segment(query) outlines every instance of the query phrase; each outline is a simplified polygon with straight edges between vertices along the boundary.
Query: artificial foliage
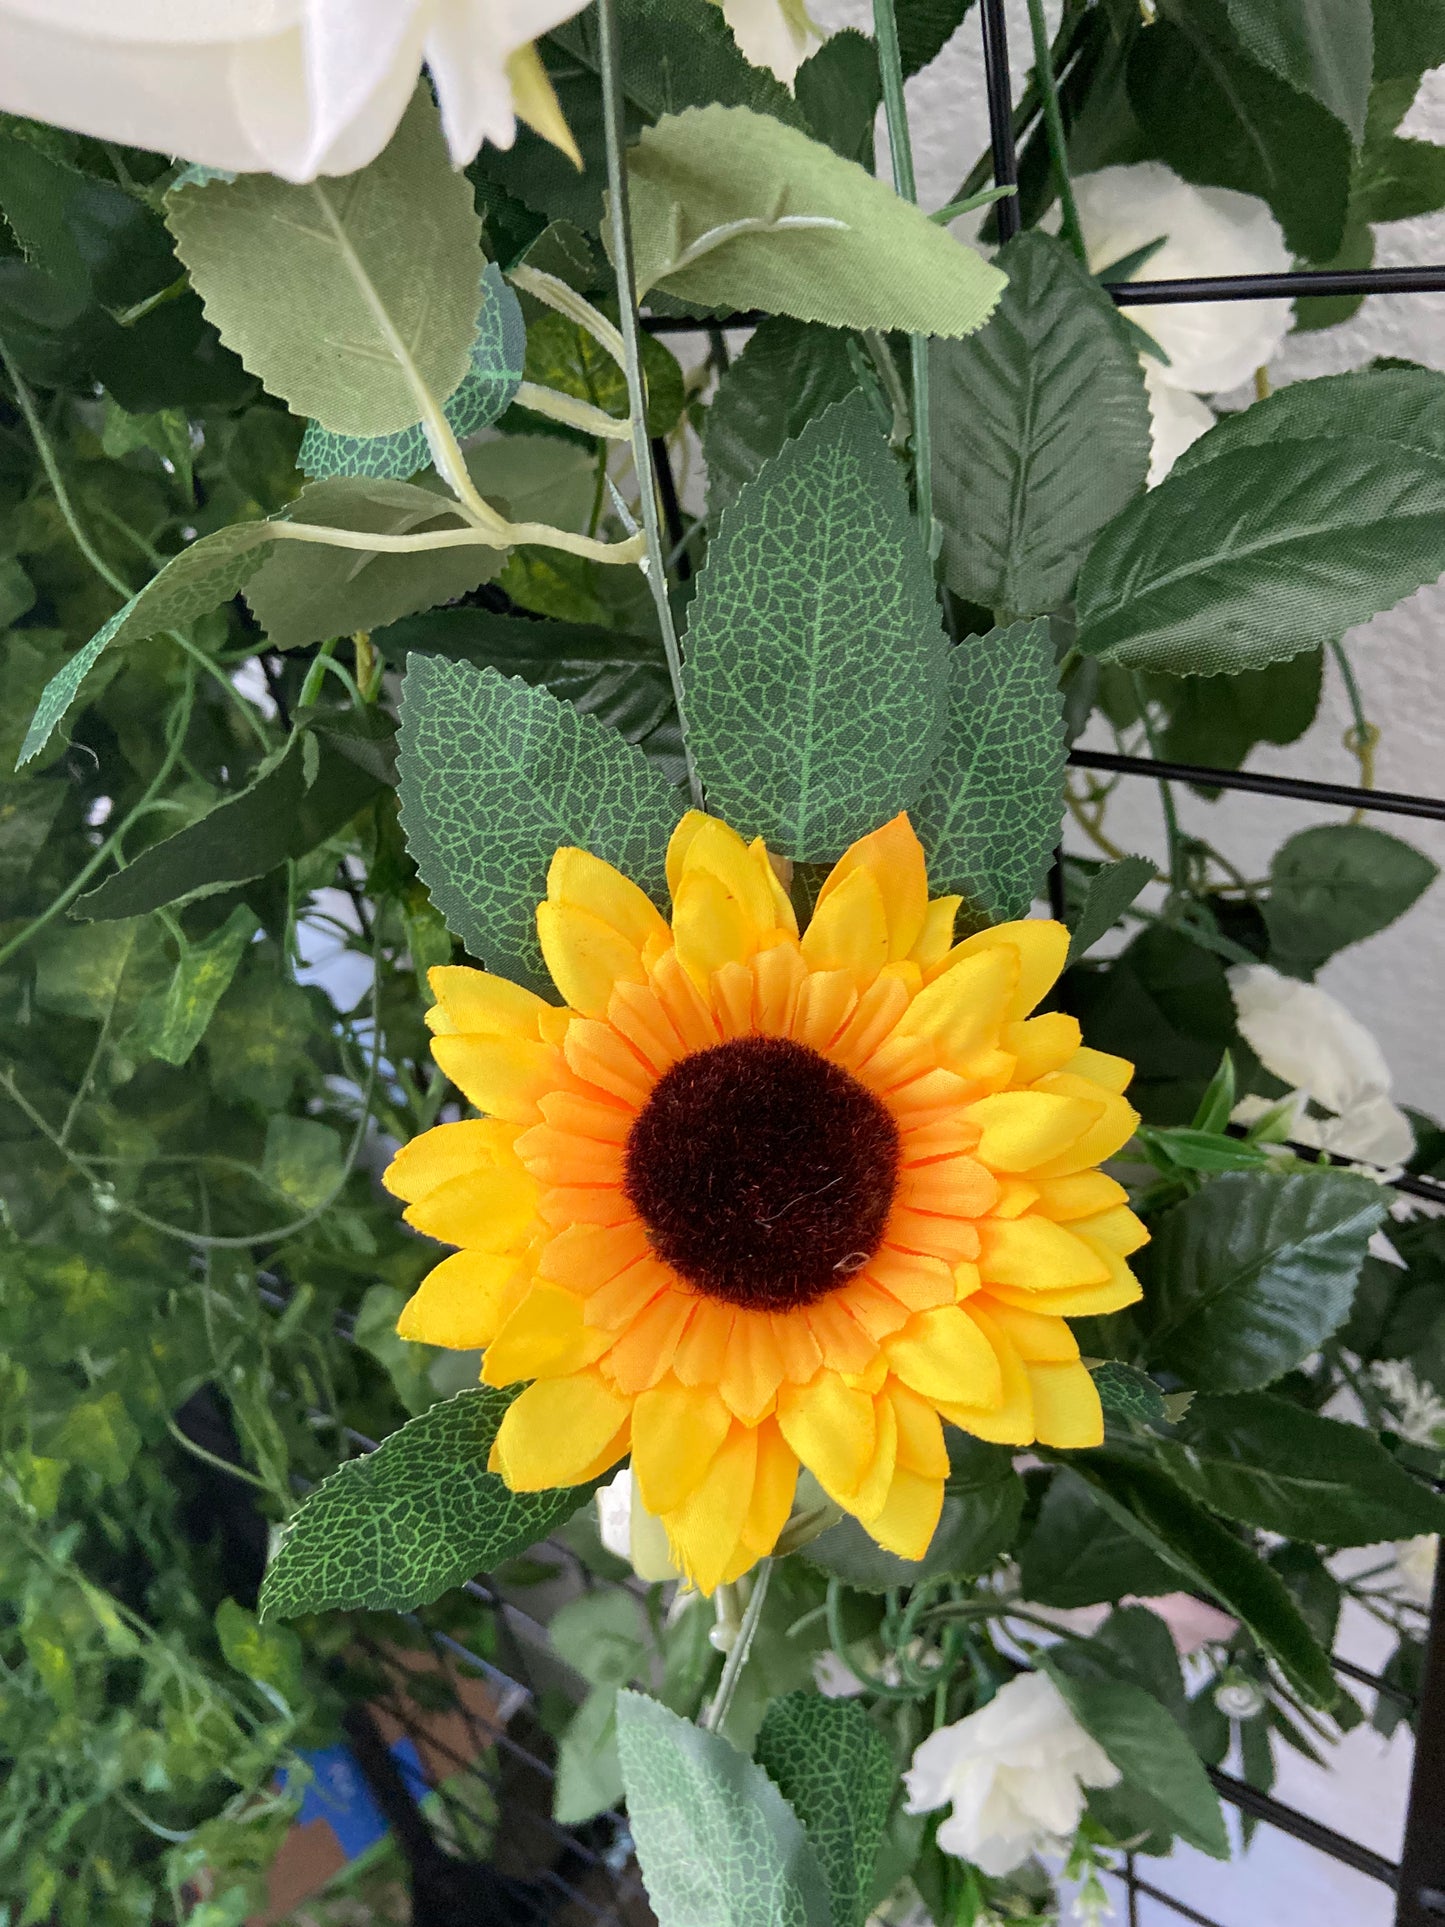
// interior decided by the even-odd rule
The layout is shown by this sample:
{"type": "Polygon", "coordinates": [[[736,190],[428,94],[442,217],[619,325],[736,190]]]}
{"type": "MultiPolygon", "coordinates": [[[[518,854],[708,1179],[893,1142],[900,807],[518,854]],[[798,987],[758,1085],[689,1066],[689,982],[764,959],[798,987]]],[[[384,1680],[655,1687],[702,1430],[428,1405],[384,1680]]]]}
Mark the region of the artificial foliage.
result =
{"type": "MultiPolygon", "coordinates": [[[[1021,234],[1003,244],[986,153],[944,209],[917,205],[902,81],[979,23],[965,0],[876,0],[874,30],[797,42],[788,80],[749,60],[711,0],[595,0],[512,58],[516,143],[468,148],[446,113],[458,68],[390,81],[396,126],[319,175],[293,145],[238,175],[125,145],[121,98],[89,132],[0,118],[0,1921],[234,1927],[256,1909],[316,1748],[375,1684],[357,1654],[416,1638],[409,1613],[491,1650],[466,1579],[537,1577],[549,1534],[591,1573],[547,1627],[571,1691],[543,1694],[566,1825],[622,1806],[661,1927],[858,1927],[884,1904],[952,1924],[1054,1916],[1062,1870],[1088,1899],[1123,1851],[1232,1850],[1209,1767],[1269,1790],[1281,1746],[1318,1756],[1368,1716],[1384,1734],[1412,1715],[1425,1624],[1411,1555],[1345,1564],[1340,1549],[1429,1539],[1445,1522],[1445,1221],[1379,1180],[1445,1180],[1445,1125],[1395,1104],[1365,1010],[1344,1014],[1315,981],[1333,957],[1410,915],[1436,869],[1394,831],[1324,812],[1246,875],[1224,829],[1187,834],[1162,784],[1163,863],[1120,846],[1109,779],[1065,766],[1077,738],[1223,770],[1302,736],[1337,683],[1354,718],[1332,773],[1373,784],[1377,729],[1345,638],[1445,569],[1445,374],[1399,363],[1182,405],[1198,439],[1161,464],[1168,350],[1100,284],[1151,273],[1156,236],[1122,260],[1093,258],[1086,232],[1111,181],[1173,169],[1170,206],[1238,210],[1303,267],[1370,262],[1376,226],[1445,207],[1441,150],[1398,129],[1445,36],[1429,8],[1068,0],[1016,104],[1021,234]],[[904,1784],[918,1748],[952,1771],[1028,1754],[1021,1697],[1086,1761],[1075,1829],[1007,1868],[904,1784]],[[851,1151],[744,1225],[736,1204],[789,1104],[851,1151]],[[1342,1603],[1362,1599],[1397,1639],[1373,1710],[1329,1664],[1342,1603]],[[1184,1667],[1151,1600],[1182,1591],[1227,1616],[1184,1667]],[[1273,1008],[1306,991],[1315,1058],[1257,1017],[1261,971],[1273,1008]],[[1107,1607],[1087,1635],[1056,1615],[1107,1607]]],[[[1302,298],[1295,329],[1336,326],[1351,302],[1302,298]]]]}

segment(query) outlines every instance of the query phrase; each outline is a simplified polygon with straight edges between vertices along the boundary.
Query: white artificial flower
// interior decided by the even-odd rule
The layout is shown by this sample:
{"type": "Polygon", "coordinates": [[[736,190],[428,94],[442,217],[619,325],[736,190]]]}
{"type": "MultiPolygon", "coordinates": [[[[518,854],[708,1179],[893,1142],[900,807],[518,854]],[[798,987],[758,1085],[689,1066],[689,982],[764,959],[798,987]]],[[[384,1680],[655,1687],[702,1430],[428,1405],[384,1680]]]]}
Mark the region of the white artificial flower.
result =
{"type": "MultiPolygon", "coordinates": [[[[1263,964],[1234,966],[1228,973],[1239,1030],[1267,1070],[1292,1087],[1300,1103],[1289,1133],[1294,1139],[1337,1155],[1388,1169],[1402,1165],[1414,1151],[1414,1133],[1409,1121],[1390,1098],[1392,1075],[1376,1040],[1343,1005],[1318,986],[1289,977],[1263,964]],[[1310,1118],[1302,1113],[1306,1097],[1335,1115],[1327,1119],[1310,1118]]],[[[1260,1102],[1247,1100],[1234,1113],[1241,1122],[1259,1115],[1260,1102]]]]}
{"type": "Polygon", "coordinates": [[[1419,1379],[1406,1360],[1375,1360],[1370,1367],[1370,1376],[1383,1395],[1395,1422],[1395,1429],[1408,1441],[1425,1447],[1437,1447],[1445,1436],[1445,1403],[1431,1384],[1419,1379]]]}
{"type": "Polygon", "coordinates": [[[805,0],[713,0],[720,7],[739,48],[751,64],[769,69],[789,88],[817,30],[806,13],[805,0]]]}
{"type": "Polygon", "coordinates": [[[1147,483],[1152,488],[1165,478],[1184,451],[1215,425],[1216,418],[1211,408],[1197,395],[1185,389],[1170,385],[1167,370],[1152,356],[1140,355],[1150,410],[1151,457],[1147,483]]]}
{"type": "Polygon", "coordinates": [[[459,166],[471,159],[484,139],[509,147],[515,135],[514,110],[564,147],[571,140],[531,44],[538,35],[581,11],[587,0],[0,0],[0,109],[232,172],[266,171],[295,182],[363,167],[384,148],[412,96],[423,62],[432,73],[451,156],[459,166]]]}
{"type": "Polygon", "coordinates": [[[830,1699],[854,1698],[866,1692],[868,1688],[842,1657],[829,1648],[815,1655],[811,1667],[814,1682],[821,1696],[830,1699]]]}
{"type": "Polygon", "coordinates": [[[596,1493],[600,1537],[606,1549],[631,1564],[638,1577],[649,1583],[680,1578],[680,1568],[672,1559],[665,1527],[659,1518],[647,1511],[635,1494],[633,1476],[626,1467],[596,1493]]]}
{"type": "Polygon", "coordinates": [[[1241,1675],[1232,1675],[1222,1680],[1215,1688],[1212,1696],[1215,1707],[1228,1718],[1241,1721],[1255,1718],[1263,1709],[1265,1702],[1263,1691],[1255,1681],[1241,1675]]]}
{"type": "Polygon", "coordinates": [[[1395,1544],[1395,1578],[1399,1591],[1413,1603],[1427,1608],[1431,1603],[1439,1545],[1438,1534],[1425,1534],[1395,1544]]]}
{"type": "Polygon", "coordinates": [[[909,1813],[924,1812],[952,1803],[952,1814],[938,1826],[937,1842],[944,1851],[971,1862],[994,1878],[1015,1870],[1037,1851],[1062,1848],[1076,1831],[1084,1806],[1084,1788],[1113,1786],[1121,1776],[1113,1762],[1078,1723],[1055,1684],[1045,1673],[1022,1674],[1005,1684],[987,1705],[955,1724],[938,1729],[919,1745],[905,1777],[909,1813]]]}

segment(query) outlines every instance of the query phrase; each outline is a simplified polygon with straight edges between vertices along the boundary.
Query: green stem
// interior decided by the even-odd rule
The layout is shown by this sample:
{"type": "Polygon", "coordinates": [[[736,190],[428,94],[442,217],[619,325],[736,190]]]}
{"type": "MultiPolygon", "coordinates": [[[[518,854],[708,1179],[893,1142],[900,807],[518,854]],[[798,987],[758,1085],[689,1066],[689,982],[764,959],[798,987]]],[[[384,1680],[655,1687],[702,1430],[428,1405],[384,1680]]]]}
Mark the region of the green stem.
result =
{"type": "Polygon", "coordinates": [[[636,289],[624,153],[625,140],[619,35],[615,0],[598,0],[599,43],[608,183],[608,220],[614,269],[618,285],[620,327],[629,400],[631,443],[647,551],[646,575],[656,611],[682,738],[689,787],[694,807],[704,808],[704,796],[687,729],[681,652],[669,598],[661,520],[646,417],[646,393],[641,363],[636,289]]]}
{"type": "MultiPolygon", "coordinates": [[[[1183,848],[1171,785],[1165,778],[1159,780],[1160,801],[1165,823],[1169,860],[1169,880],[1172,893],[1183,888],[1183,848]]],[[[1137,672],[1131,672],[1131,680],[1150,754],[1155,761],[1162,760],[1142,678],[1137,672]]]]}
{"type": "Polygon", "coordinates": [[[1061,204],[1061,223],[1063,234],[1081,263],[1087,267],[1087,253],[1069,171],[1066,142],[1042,0],[1028,0],[1037,81],[1039,86],[1052,169],[1061,204]]]}
{"type": "MultiPolygon", "coordinates": [[[[1347,651],[1338,639],[1330,639],[1329,648],[1342,677],[1353,720],[1353,742],[1347,735],[1346,744],[1360,765],[1362,788],[1373,788],[1375,780],[1374,751],[1379,739],[1379,730],[1366,719],[1361,695],[1347,651]]],[[[1355,811],[1352,820],[1359,820],[1361,812],[1355,811]]]]}
{"type": "MultiPolygon", "coordinates": [[[[901,198],[917,204],[917,193],[903,82],[895,0],[873,0],[874,27],[895,189],[901,198]]],[[[910,337],[912,381],[913,453],[916,505],[925,543],[932,554],[933,528],[929,394],[928,339],[917,332],[910,337]]]]}
{"type": "Polygon", "coordinates": [[[760,1619],[771,1577],[774,1561],[765,1557],[756,1567],[752,1591],[735,1641],[727,1657],[715,1697],[698,1722],[706,1731],[718,1731],[725,1722],[760,1619]]]}

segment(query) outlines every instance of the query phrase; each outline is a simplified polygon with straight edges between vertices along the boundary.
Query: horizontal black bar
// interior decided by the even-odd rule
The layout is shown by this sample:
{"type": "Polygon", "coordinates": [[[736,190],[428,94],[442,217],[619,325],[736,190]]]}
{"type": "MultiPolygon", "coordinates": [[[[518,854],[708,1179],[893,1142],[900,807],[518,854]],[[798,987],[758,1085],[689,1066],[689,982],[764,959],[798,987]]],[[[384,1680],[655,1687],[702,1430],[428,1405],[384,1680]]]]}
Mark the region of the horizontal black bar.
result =
{"type": "Polygon", "coordinates": [[[1388,1683],[1383,1677],[1369,1672],[1335,1655],[1331,1663],[1336,1672],[1359,1683],[1408,1708],[1416,1708],[1419,1703],[1419,1695],[1388,1683]]]}
{"type": "Polygon", "coordinates": [[[1209,1778],[1222,1799],[1246,1814],[1268,1824],[1393,1889],[1398,1884],[1399,1866],[1374,1851],[1217,1768],[1207,1768],[1209,1778]]]}
{"type": "Polygon", "coordinates": [[[1228,770],[1104,751],[1074,749],[1069,754],[1069,764],[1079,768],[1136,775],[1325,804],[1340,807],[1445,821],[1445,799],[1295,778],[1248,770],[1228,770]]]}
{"type": "Polygon", "coordinates": [[[1413,293],[1445,290],[1445,265],[1351,270],[1307,270],[1268,274],[1203,277],[1102,284],[1119,305],[1159,305],[1175,303],[1233,301],[1265,298],[1413,293]]]}

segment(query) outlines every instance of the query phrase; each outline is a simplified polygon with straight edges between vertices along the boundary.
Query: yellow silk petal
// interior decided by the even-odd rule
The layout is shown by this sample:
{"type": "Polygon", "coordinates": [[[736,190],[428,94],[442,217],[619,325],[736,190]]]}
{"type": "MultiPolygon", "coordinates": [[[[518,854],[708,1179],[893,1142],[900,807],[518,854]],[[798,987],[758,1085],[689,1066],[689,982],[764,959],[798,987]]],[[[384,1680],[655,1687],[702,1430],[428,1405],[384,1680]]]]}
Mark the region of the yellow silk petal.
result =
{"type": "Polygon", "coordinates": [[[1077,1221],[1071,1227],[1075,1234],[1084,1238],[1096,1248],[1102,1247],[1125,1258],[1149,1242],[1150,1234],[1135,1213],[1124,1204],[1098,1215],[1077,1221]]]}
{"type": "Polygon", "coordinates": [[[756,1463],[752,1496],[740,1536],[740,1548],[745,1549],[756,1559],[771,1554],[792,1510],[799,1472],[799,1462],[773,1420],[767,1420],[756,1429],[756,1463]]]}
{"type": "Polygon", "coordinates": [[[506,1160],[516,1133],[509,1125],[482,1118],[438,1125],[400,1147],[381,1177],[386,1189],[407,1203],[416,1203],[445,1184],[468,1173],[506,1160]]]}
{"type": "Polygon", "coordinates": [[[802,954],[811,971],[824,972],[842,969],[859,989],[871,983],[889,959],[889,933],[883,893],[873,872],[859,868],[846,875],[826,901],[820,899],[801,941],[802,954]]]}
{"type": "Polygon", "coordinates": [[[1070,1363],[1079,1357],[1078,1343],[1063,1317],[1005,1304],[990,1296],[987,1302],[987,1317],[1006,1333],[1025,1363],[1070,1363]]]}
{"type": "Polygon", "coordinates": [[[1088,1286],[1104,1282],[1110,1269],[1094,1250],[1071,1232],[1040,1216],[1028,1215],[1014,1220],[986,1219],[980,1223],[981,1253],[979,1259],[980,1273],[986,1285],[996,1282],[1019,1289],[1041,1291],[1088,1286]]]}
{"type": "Polygon", "coordinates": [[[535,994],[503,978],[466,966],[435,966],[428,971],[428,982],[436,1002],[426,1014],[427,1027],[438,1034],[471,1033],[514,1036],[537,1041],[544,1033],[542,1027],[561,1013],[535,994]]]}
{"type": "Polygon", "coordinates": [[[756,933],[742,905],[729,892],[723,883],[709,870],[688,870],[681,877],[676,894],[672,926],[677,957],[698,987],[705,991],[714,972],[729,962],[746,963],[756,948],[756,933]]]}
{"type": "Polygon", "coordinates": [[[970,956],[952,966],[921,991],[898,1024],[898,1035],[926,1037],[932,1042],[944,1067],[965,1076],[974,1061],[997,1045],[1017,975],[1016,951],[1005,947],[970,956]]]}
{"type": "Polygon", "coordinates": [[[401,1312],[396,1329],[401,1338],[458,1350],[481,1349],[491,1342],[504,1312],[507,1289],[513,1280],[523,1281],[515,1256],[463,1251],[450,1255],[425,1276],[401,1312]]]}
{"type": "Polygon", "coordinates": [[[679,1507],[664,1516],[669,1538],[680,1565],[700,1591],[709,1595],[730,1570],[752,1501],[757,1455],[756,1432],[735,1424],[703,1478],[679,1507]]]}
{"type": "Polygon", "coordinates": [[[575,905],[548,901],[538,905],[536,919],[539,941],[549,973],[571,1008],[595,1018],[606,1014],[612,993],[619,983],[641,983],[646,981],[639,946],[599,917],[575,905]]]}
{"type": "Polygon", "coordinates": [[[1064,1223],[1094,1216],[1121,1204],[1127,1204],[1128,1194],[1123,1185],[1100,1171],[1086,1171],[1071,1176],[1035,1181],[1039,1196],[1039,1208],[1042,1214],[1064,1223]]]}
{"type": "Polygon", "coordinates": [[[867,1521],[866,1528],[872,1538],[887,1551],[907,1560],[921,1560],[927,1552],[938,1526],[944,1495],[944,1483],[942,1477],[928,1477],[898,1463],[883,1507],[867,1521]]]}
{"type": "Polygon", "coordinates": [[[884,916],[888,960],[908,958],[920,938],[928,913],[926,862],[923,849],[906,813],[901,813],[888,823],[854,843],[838,860],[820,890],[816,906],[821,909],[855,871],[862,869],[870,872],[879,889],[884,916]]]}
{"type": "Polygon", "coordinates": [[[997,1359],[1002,1379],[1002,1401],[993,1409],[964,1402],[939,1402],[940,1415],[947,1421],[988,1442],[1020,1446],[1033,1442],[1035,1436],[1032,1394],[1027,1370],[1011,1340],[978,1299],[970,1300],[970,1310],[981,1330],[986,1334],[997,1359]]]}
{"type": "Polygon", "coordinates": [[[535,1222],[538,1199],[537,1187],[523,1170],[484,1166],[448,1182],[407,1208],[403,1215],[411,1226],[443,1242],[485,1252],[499,1252],[518,1248],[535,1222]]]}
{"type": "Polygon", "coordinates": [[[668,939],[668,924],[640,887],[606,862],[581,849],[564,847],[556,852],[548,869],[547,900],[581,909],[605,923],[639,952],[651,940],[668,939]]]}
{"type": "Polygon", "coordinates": [[[876,1446],[876,1423],[873,1398],[865,1392],[847,1386],[838,1372],[825,1369],[807,1386],[783,1385],[778,1394],[777,1421],[786,1441],[800,1461],[810,1469],[829,1496],[846,1507],[868,1471],[876,1446]]]}
{"type": "MultiPolygon", "coordinates": [[[[1061,924],[1050,920],[1030,918],[996,925],[964,940],[952,953],[955,960],[966,959],[994,949],[1005,949],[1017,959],[1019,972],[1007,1016],[1014,1021],[1024,1019],[1046,995],[1063,971],[1069,947],[1069,931],[1061,924]]],[[[957,961],[950,963],[949,970],[959,967],[957,961]]]]}
{"type": "Polygon", "coordinates": [[[875,1399],[875,1448],[868,1470],[853,1496],[849,1507],[864,1524],[883,1508],[893,1481],[897,1451],[897,1423],[894,1407],[885,1389],[875,1399]]]}
{"type": "Polygon", "coordinates": [[[1097,1165],[1116,1154],[1131,1138],[1139,1122],[1139,1115],[1126,1099],[1085,1078],[1069,1072],[1056,1072],[1040,1080],[1036,1088],[1049,1093],[1086,1099],[1102,1103],[1102,1115],[1068,1151],[1039,1165],[1029,1174],[1035,1178],[1071,1175],[1097,1165]]]}
{"type": "Polygon", "coordinates": [[[1081,1363],[1026,1363],[1034,1405],[1036,1436],[1039,1443],[1061,1449],[1085,1449],[1103,1444],[1104,1424],[1099,1396],[1092,1377],[1081,1363]]]}
{"type": "Polygon", "coordinates": [[[703,872],[714,878],[741,911],[754,945],[767,933],[778,927],[775,900],[764,851],[762,868],[741,837],[717,819],[705,819],[690,840],[684,856],[675,897],[680,895],[690,877],[703,872]]]}
{"type": "Polygon", "coordinates": [[[1023,1173],[1066,1152],[1102,1115],[1103,1103],[1036,1091],[1020,1090],[994,1093],[969,1106],[963,1115],[983,1128],[976,1155],[993,1170],[1023,1173]]]}
{"type": "Polygon", "coordinates": [[[569,1376],[541,1379],[528,1386],[506,1411],[495,1441],[494,1455],[505,1482],[515,1491],[532,1491],[574,1485],[597,1473],[599,1457],[617,1443],[617,1457],[627,1448],[623,1428],[630,1412],[628,1402],[606,1386],[594,1370],[569,1376]]]}
{"type": "Polygon", "coordinates": [[[1129,1060],[1083,1046],[1061,1068],[1074,1075],[1080,1076],[1114,1094],[1122,1094],[1132,1080],[1135,1067],[1129,1060]]]}
{"type": "Polygon", "coordinates": [[[935,1480],[945,1478],[949,1469],[949,1460],[940,1420],[933,1404],[895,1379],[888,1387],[897,1425],[897,1462],[900,1467],[935,1480]]]}
{"type": "Polygon", "coordinates": [[[1057,1011],[1006,1025],[1001,1040],[1003,1047],[1016,1057],[1015,1079],[1020,1084],[1031,1084],[1038,1078],[1063,1067],[1077,1054],[1082,1039],[1078,1020],[1066,1013],[1057,1011]]]}
{"type": "Polygon", "coordinates": [[[487,1349],[482,1368],[482,1382],[498,1387],[524,1379],[573,1373],[596,1360],[607,1348],[611,1335],[588,1328],[583,1321],[583,1303],[572,1292],[541,1282],[534,1284],[504,1322],[487,1349]]]}
{"type": "Polygon", "coordinates": [[[632,1471],[644,1503],[650,1512],[665,1514],[676,1510],[701,1481],[729,1433],[731,1422],[727,1409],[711,1387],[686,1387],[670,1376],[637,1397],[632,1414],[632,1471]]]}
{"type": "Polygon", "coordinates": [[[917,963],[926,980],[930,980],[944,961],[952,945],[956,917],[963,900],[961,896],[948,896],[930,901],[922,929],[910,954],[911,960],[917,963]]]}
{"type": "Polygon", "coordinates": [[[885,1341],[884,1349],[891,1369],[904,1384],[931,1401],[959,1402],[983,1408],[997,1407],[1003,1395],[999,1363],[987,1336],[966,1310],[954,1304],[915,1315],[904,1330],[885,1341]]]}
{"type": "Polygon", "coordinates": [[[540,1099],[566,1078],[563,1055],[555,1045],[502,1034],[469,1034],[437,1035],[432,1042],[432,1055],[442,1071],[477,1109],[495,1117],[518,1123],[534,1123],[540,1118],[540,1099]]]}

